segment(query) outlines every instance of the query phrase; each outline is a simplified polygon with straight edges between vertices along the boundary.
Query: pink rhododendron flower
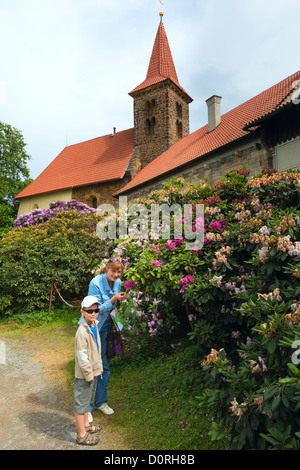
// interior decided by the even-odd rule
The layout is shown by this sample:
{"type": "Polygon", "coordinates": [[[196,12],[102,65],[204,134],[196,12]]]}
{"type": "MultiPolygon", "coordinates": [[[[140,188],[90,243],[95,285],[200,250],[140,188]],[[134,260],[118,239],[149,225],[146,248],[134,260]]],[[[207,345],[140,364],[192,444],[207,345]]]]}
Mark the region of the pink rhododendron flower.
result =
{"type": "Polygon", "coordinates": [[[194,280],[193,276],[189,275],[186,276],[180,279],[179,284],[182,286],[180,290],[179,291],[180,293],[184,293],[184,288],[185,290],[188,286],[189,281],[190,282],[193,283],[194,281],[194,280]]]}
{"type": "Polygon", "coordinates": [[[132,288],[136,283],[135,281],[125,281],[124,284],[125,289],[127,290],[131,290],[132,288]]]}
{"type": "Polygon", "coordinates": [[[194,223],[196,230],[205,230],[205,222],[203,218],[196,218],[194,222],[194,223]]]}
{"type": "Polygon", "coordinates": [[[157,260],[153,260],[152,263],[153,266],[160,266],[164,263],[161,261],[157,260]]]}
{"type": "Polygon", "coordinates": [[[166,248],[172,250],[170,249],[174,249],[176,248],[176,244],[174,240],[168,240],[167,244],[166,242],[165,245],[166,248]]]}
{"type": "Polygon", "coordinates": [[[215,230],[219,230],[223,227],[227,226],[228,224],[228,222],[227,221],[223,219],[219,219],[214,222],[211,222],[208,226],[215,230]]]}

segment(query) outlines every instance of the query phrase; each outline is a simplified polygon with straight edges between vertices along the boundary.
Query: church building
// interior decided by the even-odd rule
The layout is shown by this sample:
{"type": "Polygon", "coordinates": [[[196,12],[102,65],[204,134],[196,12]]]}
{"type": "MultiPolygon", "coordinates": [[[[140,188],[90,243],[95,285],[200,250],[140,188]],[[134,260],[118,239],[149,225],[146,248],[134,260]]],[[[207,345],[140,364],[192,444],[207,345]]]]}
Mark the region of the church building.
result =
{"type": "Polygon", "coordinates": [[[118,205],[118,196],[125,195],[132,198],[147,194],[154,189],[161,188],[163,181],[175,176],[183,176],[192,183],[205,177],[211,183],[246,163],[251,175],[259,172],[265,167],[276,167],[280,172],[290,168],[300,168],[300,108],[299,104],[300,82],[300,71],[225,114],[221,115],[221,97],[216,94],[207,100],[207,124],[193,133],[189,134],[189,105],[193,100],[179,82],[164,25],[162,12],[145,80],[129,93],[133,100],[133,128],[116,132],[115,128],[111,134],[65,147],[62,151],[35,180],[14,198],[20,202],[19,215],[37,208],[47,209],[50,201],[75,199],[95,208],[104,203],[118,205]]]}

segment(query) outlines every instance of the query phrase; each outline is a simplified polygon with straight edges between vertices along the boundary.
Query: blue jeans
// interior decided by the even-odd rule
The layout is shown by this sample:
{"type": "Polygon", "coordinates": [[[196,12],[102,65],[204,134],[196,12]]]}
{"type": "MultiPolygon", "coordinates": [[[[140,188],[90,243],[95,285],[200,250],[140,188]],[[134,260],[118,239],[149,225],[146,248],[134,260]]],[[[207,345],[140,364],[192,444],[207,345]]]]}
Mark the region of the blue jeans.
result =
{"type": "MultiPolygon", "coordinates": [[[[101,351],[101,356],[103,364],[103,374],[98,376],[97,380],[97,384],[94,402],[95,406],[98,407],[107,402],[107,386],[109,378],[110,372],[109,364],[109,360],[106,355],[106,341],[110,322],[106,321],[103,325],[100,331],[101,351]]],[[[93,403],[91,403],[89,408],[89,412],[91,412],[93,408],[93,403]]]]}

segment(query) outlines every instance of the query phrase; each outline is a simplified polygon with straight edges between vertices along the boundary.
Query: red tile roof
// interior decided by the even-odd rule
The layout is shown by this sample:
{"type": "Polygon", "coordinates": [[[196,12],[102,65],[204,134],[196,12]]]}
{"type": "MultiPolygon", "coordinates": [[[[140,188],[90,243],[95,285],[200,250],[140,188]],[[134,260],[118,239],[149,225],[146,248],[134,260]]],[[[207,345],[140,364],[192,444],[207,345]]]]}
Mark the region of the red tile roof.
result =
{"type": "MultiPolygon", "coordinates": [[[[264,114],[253,119],[248,123],[244,126],[244,130],[248,130],[259,125],[268,118],[276,114],[282,110],[282,108],[287,107],[294,104],[299,104],[300,88],[299,71],[284,81],[289,80],[285,85],[290,86],[290,90],[287,94],[287,96],[271,109],[264,114]],[[290,79],[292,79],[292,83],[290,85],[290,79]]],[[[278,85],[280,85],[281,81],[278,85]]]]}
{"type": "Polygon", "coordinates": [[[123,188],[113,195],[118,195],[134,189],[153,180],[177,169],[222,147],[250,134],[244,128],[247,123],[253,122],[270,113],[275,109],[280,107],[283,101],[293,89],[293,83],[300,78],[300,70],[294,74],[225,114],[221,118],[221,123],[213,132],[208,132],[208,126],[206,125],[198,130],[177,142],[169,149],[145,167],[123,188]]]}
{"type": "Polygon", "coordinates": [[[124,131],[118,132],[113,135],[108,135],[66,147],[48,166],[36,179],[16,196],[17,199],[39,194],[71,188],[79,186],[87,185],[115,180],[122,179],[132,156],[134,149],[134,129],[129,129],[124,131]]]}
{"type": "Polygon", "coordinates": [[[179,83],[166,33],[163,23],[160,23],[155,40],[149,65],[146,78],[142,83],[128,94],[132,95],[136,92],[144,89],[150,86],[164,81],[169,79],[186,94],[190,102],[193,100],[181,86],[179,83]]]}

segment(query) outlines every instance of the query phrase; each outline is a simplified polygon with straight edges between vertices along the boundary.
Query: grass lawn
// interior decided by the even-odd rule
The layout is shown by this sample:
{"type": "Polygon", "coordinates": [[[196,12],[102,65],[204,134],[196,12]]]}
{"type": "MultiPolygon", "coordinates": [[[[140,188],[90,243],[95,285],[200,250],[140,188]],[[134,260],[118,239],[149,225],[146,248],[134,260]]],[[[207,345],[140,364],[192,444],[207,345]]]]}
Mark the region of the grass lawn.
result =
{"type": "MultiPolygon", "coordinates": [[[[197,346],[188,340],[185,346],[181,346],[170,354],[153,354],[150,358],[146,348],[140,353],[133,353],[127,346],[124,355],[111,360],[111,373],[108,389],[109,405],[115,409],[114,415],[107,417],[102,416],[105,426],[109,426],[127,441],[130,449],[137,450],[223,450],[222,442],[212,442],[208,434],[211,424],[204,411],[199,406],[197,396],[201,395],[202,387],[199,363],[201,359],[201,354],[197,346]]],[[[12,319],[0,319],[0,336],[20,339],[29,336],[35,346],[44,349],[45,361],[51,357],[46,352],[47,344],[53,353],[58,348],[58,354],[52,356],[51,368],[62,370],[69,385],[70,403],[73,399],[73,390],[71,385],[74,380],[74,371],[73,340],[77,327],[77,312],[69,310],[56,310],[49,316],[48,312],[21,315],[12,319]],[[62,359],[62,350],[65,346],[66,351],[63,366],[54,362],[62,359]]],[[[97,418],[101,415],[97,413],[97,418]]]]}
{"type": "Polygon", "coordinates": [[[142,357],[137,357],[133,360],[118,358],[113,359],[111,363],[111,375],[109,385],[109,402],[117,410],[111,425],[118,426],[121,431],[126,433],[127,441],[131,441],[136,450],[212,450],[223,449],[222,444],[218,443],[212,443],[208,434],[211,424],[204,411],[200,409],[197,396],[201,394],[202,384],[198,373],[200,357],[196,345],[189,345],[185,348],[168,356],[161,355],[158,357],[146,359],[142,357]]]}

